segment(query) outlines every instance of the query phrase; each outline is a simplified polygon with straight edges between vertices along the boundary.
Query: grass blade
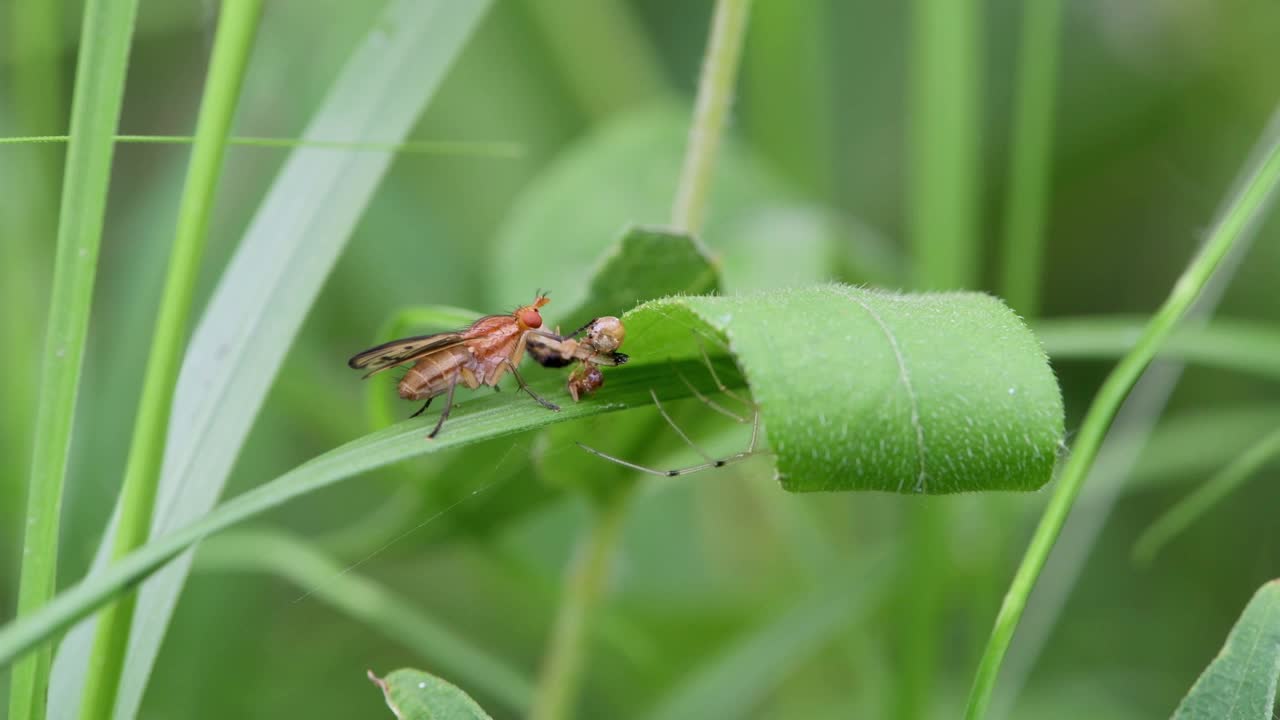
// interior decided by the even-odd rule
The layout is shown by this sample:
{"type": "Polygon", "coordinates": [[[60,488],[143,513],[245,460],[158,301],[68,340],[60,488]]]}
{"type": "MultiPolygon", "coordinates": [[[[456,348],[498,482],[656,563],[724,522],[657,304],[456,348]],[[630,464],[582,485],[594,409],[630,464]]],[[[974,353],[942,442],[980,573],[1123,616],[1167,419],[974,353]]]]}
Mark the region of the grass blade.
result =
{"type": "Polygon", "coordinates": [[[1028,598],[1095,459],[1106,433],[1122,403],[1181,319],[1197,299],[1235,243],[1246,234],[1280,182],[1280,143],[1273,143],[1218,225],[1213,229],[1204,245],[1175,284],[1169,296],[1149,322],[1133,350],[1120,361],[1104,382],[1085,417],[1076,443],[1002,605],[978,668],[967,706],[966,717],[972,719],[985,717],[1001,664],[1028,598]]]}
{"type": "MultiPolygon", "coordinates": [[[[1093,468],[1084,480],[1085,488],[1079,511],[1071,513],[1047,562],[1044,581],[1040,582],[1030,601],[1030,610],[1011,648],[1011,656],[1004,672],[1007,679],[992,714],[998,718],[1007,717],[1034,663],[1041,652],[1130,474],[1135,470],[1140,453],[1179,382],[1185,365],[1171,360],[1162,360],[1144,374],[1117,411],[1113,432],[1103,441],[1093,468]]],[[[1261,219],[1275,199],[1274,192],[1253,214],[1219,268],[1186,315],[1182,324],[1186,329],[1202,325],[1212,316],[1257,238],[1261,219]]],[[[1280,139],[1280,109],[1275,109],[1221,202],[1209,227],[1218,226],[1233,211],[1242,194],[1280,139]]]]}
{"type": "MultiPolygon", "coordinates": [[[[144,543],[150,530],[165,444],[165,436],[191,307],[230,130],[261,14],[262,0],[227,0],[222,6],[180,207],[176,232],[148,360],[119,505],[121,509],[114,539],[113,556],[118,558],[144,543]]],[[[87,682],[81,716],[87,718],[111,717],[127,648],[126,644],[133,618],[135,595],[127,594],[100,615],[89,665],[94,669],[87,682]]]]}
{"type": "Polygon", "coordinates": [[[254,571],[271,573],[295,584],[305,591],[416,652],[434,668],[481,692],[487,693],[513,710],[521,711],[527,707],[533,691],[531,680],[499,658],[473,645],[441,622],[426,615],[411,603],[375,581],[342,567],[307,543],[280,532],[244,530],[221,536],[201,546],[195,568],[199,571],[254,571]]]}
{"type": "Polygon", "coordinates": [[[1159,550],[1262,468],[1280,456],[1280,428],[1263,438],[1162,515],[1141,535],[1135,544],[1134,553],[1135,560],[1144,564],[1150,563],[1159,550]]]}
{"type": "MultiPolygon", "coordinates": [[[[0,627],[0,667],[7,665],[42,642],[142,580],[204,538],[302,496],[339,482],[402,460],[586,417],[650,405],[650,388],[659,388],[665,397],[675,399],[691,396],[687,387],[671,378],[672,365],[662,364],[616,372],[610,377],[608,399],[593,399],[565,406],[557,414],[513,393],[483,395],[455,408],[446,431],[430,443],[423,440],[435,417],[415,418],[363,437],[324,454],[275,479],[226,502],[187,525],[175,528],[71,587],[25,619],[0,627]]],[[[714,384],[697,377],[694,369],[705,367],[700,360],[674,364],[674,370],[685,372],[703,393],[714,392],[714,384]]],[[[530,383],[536,391],[551,397],[561,388],[561,378],[530,383]]],[[[729,366],[721,378],[732,387],[742,387],[729,366]]]]}
{"type": "MultiPolygon", "coordinates": [[[[1178,328],[1159,349],[1158,357],[1280,380],[1280,328],[1253,321],[1228,319],[1218,319],[1210,322],[1188,325],[1178,328]]],[[[1035,323],[1033,327],[1049,355],[1056,361],[1117,358],[1132,350],[1142,335],[1144,318],[1125,316],[1100,317],[1077,317],[1046,319],[1035,323]]]]}
{"type": "Polygon", "coordinates": [[[890,573],[885,553],[872,553],[855,563],[853,568],[843,568],[833,580],[800,598],[780,613],[731,643],[702,667],[696,668],[646,715],[654,720],[748,717],[797,666],[837,638],[843,629],[852,625],[873,608],[889,587],[890,573]]]}
{"type": "MultiPolygon", "coordinates": [[[[127,64],[138,0],[89,0],[85,7],[72,106],[71,129],[61,201],[52,296],[44,352],[30,476],[18,610],[19,617],[35,611],[49,600],[55,590],[60,510],[100,242],[102,234],[114,145],[111,137],[116,133],[123,97],[127,64]]],[[[45,647],[15,668],[11,684],[9,713],[12,720],[38,719],[45,717],[45,690],[48,680],[51,651],[45,647]]]]}
{"type": "MultiPolygon", "coordinates": [[[[391,153],[305,149],[290,155],[246,233],[192,337],[174,395],[173,426],[167,443],[151,536],[158,537],[195,522],[214,506],[256,415],[302,321],[392,159],[391,153]]],[[[388,5],[346,65],[303,136],[308,139],[341,137],[389,143],[402,142],[490,3],[395,0],[388,5]]],[[[134,717],[190,564],[186,557],[139,591],[137,616],[115,713],[120,717],[134,717]]],[[[92,628],[87,624],[74,630],[62,643],[54,671],[51,709],[58,720],[70,720],[78,711],[92,628]]],[[[100,549],[94,573],[106,567],[108,559],[100,549]]]]}

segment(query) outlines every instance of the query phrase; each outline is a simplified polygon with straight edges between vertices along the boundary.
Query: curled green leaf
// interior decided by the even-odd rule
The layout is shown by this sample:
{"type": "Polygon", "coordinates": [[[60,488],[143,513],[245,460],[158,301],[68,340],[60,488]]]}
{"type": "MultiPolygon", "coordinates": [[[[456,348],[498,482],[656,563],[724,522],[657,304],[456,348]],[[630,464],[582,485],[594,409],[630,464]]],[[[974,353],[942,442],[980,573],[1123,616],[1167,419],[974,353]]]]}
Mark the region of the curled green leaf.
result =
{"type": "Polygon", "coordinates": [[[731,353],[744,374],[762,418],[782,486],[791,491],[877,490],[895,492],[947,493],[984,490],[1033,490],[1047,483],[1063,439],[1063,407],[1060,391],[1037,340],[1011,310],[996,298],[976,293],[902,294],[835,285],[723,297],[675,297],[647,303],[625,315],[633,366],[699,356],[700,345],[713,355],[731,353]]]}

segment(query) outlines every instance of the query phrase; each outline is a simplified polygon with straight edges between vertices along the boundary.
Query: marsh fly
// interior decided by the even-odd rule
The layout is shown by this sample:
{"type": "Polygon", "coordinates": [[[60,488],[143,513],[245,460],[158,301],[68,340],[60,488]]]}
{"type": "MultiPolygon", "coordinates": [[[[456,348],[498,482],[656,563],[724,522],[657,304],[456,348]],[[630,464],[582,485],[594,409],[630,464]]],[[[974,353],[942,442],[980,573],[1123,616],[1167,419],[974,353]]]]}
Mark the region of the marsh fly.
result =
{"type": "Polygon", "coordinates": [[[625,338],[625,328],[617,317],[605,316],[593,320],[568,336],[548,335],[531,335],[527,343],[529,354],[541,365],[551,368],[564,367],[576,361],[581,364],[570,374],[567,383],[567,390],[575,401],[598,390],[604,384],[604,377],[598,366],[614,366],[624,364],[628,359],[627,355],[616,352],[625,338]],[[585,337],[581,340],[575,339],[584,333],[585,337]]]}
{"type": "Polygon", "coordinates": [[[361,352],[348,360],[350,368],[366,370],[365,378],[391,368],[412,362],[413,364],[397,385],[400,398],[427,401],[411,418],[425,411],[436,396],[446,395],[445,406],[428,438],[435,438],[452,409],[455,389],[460,383],[472,390],[484,385],[495,387],[506,372],[511,372],[522,390],[548,409],[558,411],[559,407],[530,389],[517,369],[531,337],[546,336],[553,342],[566,342],[564,338],[541,330],[542,320],[539,309],[549,301],[545,294],[538,294],[532,304],[518,308],[512,314],[484,316],[462,330],[393,340],[361,352]]]}

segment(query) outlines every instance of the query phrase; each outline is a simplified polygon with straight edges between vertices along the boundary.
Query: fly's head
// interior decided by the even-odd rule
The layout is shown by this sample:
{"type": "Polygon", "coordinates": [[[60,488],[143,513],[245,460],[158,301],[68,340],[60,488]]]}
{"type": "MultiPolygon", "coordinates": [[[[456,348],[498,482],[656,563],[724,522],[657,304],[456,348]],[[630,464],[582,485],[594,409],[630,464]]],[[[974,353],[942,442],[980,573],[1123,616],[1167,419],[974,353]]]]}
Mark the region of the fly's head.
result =
{"type": "Polygon", "coordinates": [[[542,327],[543,321],[539,311],[540,308],[549,302],[547,295],[539,293],[535,298],[532,304],[520,308],[515,311],[514,315],[522,330],[537,329],[542,327]]]}

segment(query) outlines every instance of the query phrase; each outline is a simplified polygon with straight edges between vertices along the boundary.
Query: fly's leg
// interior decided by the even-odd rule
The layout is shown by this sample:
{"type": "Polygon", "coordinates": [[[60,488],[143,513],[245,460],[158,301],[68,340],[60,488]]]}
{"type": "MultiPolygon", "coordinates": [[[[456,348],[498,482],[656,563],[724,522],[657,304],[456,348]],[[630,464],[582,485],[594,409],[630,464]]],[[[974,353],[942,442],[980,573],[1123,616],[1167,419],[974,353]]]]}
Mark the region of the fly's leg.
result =
{"type": "Polygon", "coordinates": [[[522,377],[513,363],[508,359],[504,359],[505,365],[515,378],[521,390],[527,393],[544,407],[553,411],[559,411],[560,407],[542,397],[530,388],[522,377]]]}
{"type": "Polygon", "coordinates": [[[440,415],[434,428],[427,436],[428,439],[434,439],[440,431],[444,422],[448,417],[452,409],[454,402],[454,394],[457,384],[456,380],[449,387],[446,398],[446,403],[444,409],[440,415]]]}
{"type": "Polygon", "coordinates": [[[427,410],[435,396],[428,398],[424,405],[411,415],[408,417],[411,419],[417,417],[427,410]]]}

